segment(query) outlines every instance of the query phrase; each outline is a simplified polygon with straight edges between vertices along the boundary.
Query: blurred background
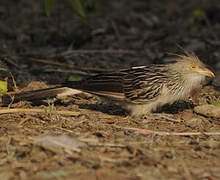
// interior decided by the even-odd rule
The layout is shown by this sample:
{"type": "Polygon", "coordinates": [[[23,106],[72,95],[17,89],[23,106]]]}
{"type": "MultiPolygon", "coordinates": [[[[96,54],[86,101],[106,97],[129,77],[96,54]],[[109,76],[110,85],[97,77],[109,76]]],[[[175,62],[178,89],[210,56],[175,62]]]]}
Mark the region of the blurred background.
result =
{"type": "MultiPolygon", "coordinates": [[[[21,101],[12,105],[13,97],[9,96],[10,104],[7,108],[0,108],[0,180],[41,180],[55,179],[106,180],[156,180],[160,179],[167,180],[173,179],[192,180],[211,180],[220,179],[220,102],[220,92],[215,90],[211,86],[207,86],[195,92],[188,102],[179,102],[167,107],[159,114],[148,114],[144,117],[136,118],[129,116],[120,107],[102,103],[99,99],[94,96],[86,94],[34,101],[21,101]]],[[[184,49],[195,52],[197,56],[215,71],[216,77],[213,84],[220,89],[220,0],[91,0],[0,0],[0,68],[7,66],[10,72],[0,71],[0,91],[2,79],[9,82],[9,91],[16,92],[51,87],[68,79],[79,80],[78,75],[83,76],[113,69],[123,68],[154,63],[167,63],[176,58],[168,53],[182,54],[184,49]]]]}
{"type": "Polygon", "coordinates": [[[30,81],[35,80],[44,81],[48,83],[58,83],[69,77],[70,73],[82,68],[89,70],[99,69],[103,70],[108,69],[122,68],[153,63],[168,63],[173,57],[167,53],[183,53],[183,51],[179,46],[196,53],[199,58],[212,67],[218,73],[220,66],[220,4],[219,0],[214,0],[210,1],[206,0],[178,0],[174,1],[170,0],[157,1],[151,0],[138,0],[134,1],[122,0],[100,1],[102,0],[74,0],[70,1],[46,0],[37,1],[31,0],[0,1],[0,59],[7,65],[14,76],[19,86],[26,86],[30,81]]]}

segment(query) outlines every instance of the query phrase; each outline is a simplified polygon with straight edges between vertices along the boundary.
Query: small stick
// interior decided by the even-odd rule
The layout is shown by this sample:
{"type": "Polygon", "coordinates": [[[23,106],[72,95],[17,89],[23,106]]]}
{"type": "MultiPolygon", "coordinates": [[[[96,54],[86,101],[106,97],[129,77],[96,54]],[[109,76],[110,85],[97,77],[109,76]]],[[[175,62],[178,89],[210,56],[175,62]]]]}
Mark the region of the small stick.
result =
{"type": "Polygon", "coordinates": [[[151,140],[151,141],[154,139],[150,138],[141,136],[133,134],[133,133],[127,130],[125,130],[124,133],[125,135],[129,136],[138,140],[142,140],[147,141],[151,140]]]}
{"type": "Polygon", "coordinates": [[[14,77],[11,72],[9,72],[12,79],[15,90],[16,91],[18,91],[18,86],[17,88],[16,82],[14,78],[14,77]]]}
{"type": "MultiPolygon", "coordinates": [[[[127,145],[119,144],[105,143],[93,143],[95,144],[88,142],[87,143],[91,146],[100,147],[104,146],[102,147],[113,147],[118,148],[116,147],[120,148],[124,148],[128,146],[127,145]]],[[[87,142],[85,141],[81,140],[84,142],[87,142]]]]}
{"type": "Polygon", "coordinates": [[[116,125],[115,126],[115,127],[120,129],[127,130],[131,130],[139,132],[140,134],[147,135],[151,134],[163,136],[191,136],[206,135],[220,135],[220,132],[182,132],[184,133],[170,132],[156,131],[145,129],[134,128],[124,127],[116,125]]]}
{"type": "Polygon", "coordinates": [[[83,68],[74,66],[69,64],[57,62],[53,60],[40,59],[34,58],[30,58],[30,60],[35,62],[47,64],[61,67],[75,70],[80,71],[78,72],[82,71],[95,72],[93,73],[98,72],[106,72],[110,71],[109,72],[113,71],[113,69],[109,69],[95,68],[85,68],[87,67],[83,68]]]}
{"type": "Polygon", "coordinates": [[[98,50],[88,50],[84,49],[86,50],[80,49],[82,50],[69,50],[65,52],[61,53],[60,54],[60,55],[65,56],[69,54],[79,53],[82,54],[91,54],[95,53],[110,54],[137,54],[137,52],[133,50],[117,49],[119,50],[114,49],[110,49],[98,50]]]}
{"type": "Polygon", "coordinates": [[[67,110],[63,111],[54,111],[43,109],[27,109],[21,108],[17,108],[15,109],[0,109],[0,114],[4,114],[17,113],[41,113],[56,114],[62,115],[75,116],[79,116],[80,114],[80,112],[66,111],[67,110]]]}
{"type": "Polygon", "coordinates": [[[169,121],[176,122],[184,122],[181,120],[172,118],[158,113],[154,113],[152,114],[161,118],[163,118],[169,121]]]}

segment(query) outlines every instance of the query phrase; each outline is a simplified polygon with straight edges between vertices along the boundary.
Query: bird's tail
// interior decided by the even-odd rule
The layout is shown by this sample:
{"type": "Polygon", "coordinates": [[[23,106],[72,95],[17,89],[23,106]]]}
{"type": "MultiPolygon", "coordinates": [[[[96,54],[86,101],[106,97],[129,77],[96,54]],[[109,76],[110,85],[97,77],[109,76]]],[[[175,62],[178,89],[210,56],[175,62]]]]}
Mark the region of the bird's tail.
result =
{"type": "Polygon", "coordinates": [[[82,91],[79,91],[79,90],[66,87],[61,86],[57,86],[57,87],[42,89],[30,91],[16,93],[8,94],[1,95],[0,106],[7,106],[8,104],[15,103],[21,101],[30,101],[46,99],[55,97],[59,97],[76,94],[80,93],[82,91]]]}

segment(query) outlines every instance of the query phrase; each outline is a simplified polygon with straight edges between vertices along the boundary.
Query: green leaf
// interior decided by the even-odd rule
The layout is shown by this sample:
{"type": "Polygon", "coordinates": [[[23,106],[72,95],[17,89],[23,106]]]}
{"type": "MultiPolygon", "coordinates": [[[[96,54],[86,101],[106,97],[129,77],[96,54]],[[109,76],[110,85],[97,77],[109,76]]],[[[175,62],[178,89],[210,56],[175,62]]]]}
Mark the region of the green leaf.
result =
{"type": "Polygon", "coordinates": [[[83,78],[79,76],[70,76],[68,79],[68,81],[79,81],[83,80],[83,78]]]}
{"type": "Polygon", "coordinates": [[[74,11],[77,15],[83,19],[87,19],[87,16],[86,11],[83,5],[81,0],[70,0],[70,1],[72,5],[72,7],[74,11]]]}
{"type": "Polygon", "coordinates": [[[7,81],[0,81],[0,94],[6,94],[7,90],[8,92],[7,85],[8,85],[7,81]]]}
{"type": "Polygon", "coordinates": [[[201,20],[202,19],[203,19],[205,13],[203,9],[198,8],[196,9],[195,9],[193,13],[194,13],[194,17],[201,20]]]}
{"type": "Polygon", "coordinates": [[[53,4],[53,0],[45,0],[45,11],[47,16],[49,17],[51,15],[51,11],[53,4]]]}
{"type": "Polygon", "coordinates": [[[219,102],[211,101],[210,100],[210,104],[214,105],[215,106],[220,107],[220,103],[219,102]]]}

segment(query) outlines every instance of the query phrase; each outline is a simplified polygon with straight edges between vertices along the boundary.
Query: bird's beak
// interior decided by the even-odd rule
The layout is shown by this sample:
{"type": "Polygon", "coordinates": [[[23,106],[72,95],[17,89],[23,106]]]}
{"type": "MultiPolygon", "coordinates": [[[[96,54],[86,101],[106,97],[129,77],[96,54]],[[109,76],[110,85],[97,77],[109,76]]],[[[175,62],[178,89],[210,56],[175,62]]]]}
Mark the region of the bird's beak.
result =
{"type": "Polygon", "coordinates": [[[202,69],[198,71],[200,74],[208,77],[213,78],[215,77],[215,74],[210,70],[206,68],[204,69],[202,69]]]}

